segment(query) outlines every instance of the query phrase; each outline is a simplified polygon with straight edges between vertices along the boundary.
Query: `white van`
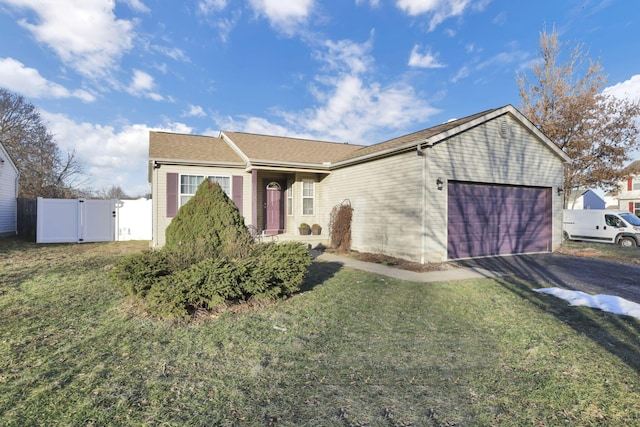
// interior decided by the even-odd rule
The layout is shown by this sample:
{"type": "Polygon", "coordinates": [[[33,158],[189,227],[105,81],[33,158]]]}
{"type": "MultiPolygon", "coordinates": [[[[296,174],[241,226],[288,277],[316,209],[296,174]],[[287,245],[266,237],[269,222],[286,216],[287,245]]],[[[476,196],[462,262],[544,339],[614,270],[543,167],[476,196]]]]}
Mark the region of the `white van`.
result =
{"type": "Polygon", "coordinates": [[[563,235],[566,240],[579,240],[618,244],[627,247],[640,246],[640,218],[627,211],[615,210],[585,210],[563,210],[563,235]]]}

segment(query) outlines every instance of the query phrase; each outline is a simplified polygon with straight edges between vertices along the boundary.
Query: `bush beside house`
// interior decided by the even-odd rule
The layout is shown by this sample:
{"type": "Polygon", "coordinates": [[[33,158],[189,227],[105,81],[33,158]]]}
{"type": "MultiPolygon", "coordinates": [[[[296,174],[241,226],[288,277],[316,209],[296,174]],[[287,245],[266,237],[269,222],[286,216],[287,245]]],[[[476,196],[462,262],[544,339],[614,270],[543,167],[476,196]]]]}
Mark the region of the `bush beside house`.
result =
{"type": "Polygon", "coordinates": [[[167,241],[165,247],[156,251],[148,250],[123,258],[112,270],[111,275],[120,290],[130,295],[143,299],[149,312],[164,318],[185,317],[199,310],[210,310],[223,303],[253,299],[261,300],[283,298],[299,290],[311,261],[311,257],[302,243],[290,242],[281,244],[267,243],[254,243],[235,204],[230,200],[218,185],[205,180],[199,187],[195,195],[180,209],[167,230],[167,241]]]}

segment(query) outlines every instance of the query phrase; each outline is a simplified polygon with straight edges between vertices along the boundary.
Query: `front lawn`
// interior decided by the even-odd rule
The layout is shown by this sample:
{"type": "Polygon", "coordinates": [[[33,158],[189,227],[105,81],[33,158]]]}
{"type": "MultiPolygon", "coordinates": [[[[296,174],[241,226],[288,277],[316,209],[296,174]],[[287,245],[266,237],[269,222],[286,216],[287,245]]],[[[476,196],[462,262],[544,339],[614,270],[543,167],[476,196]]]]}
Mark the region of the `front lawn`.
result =
{"type": "Polygon", "coordinates": [[[0,246],[0,424],[8,426],[45,425],[201,426],[262,425],[354,426],[551,425],[633,425],[640,417],[640,321],[585,308],[570,307],[563,301],[531,291],[529,284],[510,277],[434,284],[409,283],[322,263],[313,263],[304,291],[285,301],[256,307],[239,307],[221,312],[216,318],[189,323],[167,323],[148,318],[116,291],[107,278],[108,269],[124,253],[145,248],[147,243],[115,243],[72,245],[37,245],[4,238],[0,246]]]}

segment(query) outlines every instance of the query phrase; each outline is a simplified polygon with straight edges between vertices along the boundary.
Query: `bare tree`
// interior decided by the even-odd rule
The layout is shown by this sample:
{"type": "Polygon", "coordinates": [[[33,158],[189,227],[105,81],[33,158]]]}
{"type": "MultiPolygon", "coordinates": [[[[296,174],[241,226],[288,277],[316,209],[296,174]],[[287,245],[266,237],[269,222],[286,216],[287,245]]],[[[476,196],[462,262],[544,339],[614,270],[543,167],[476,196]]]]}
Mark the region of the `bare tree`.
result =
{"type": "Polygon", "coordinates": [[[4,89],[0,89],[0,139],[18,168],[20,172],[19,197],[31,198],[40,197],[49,197],[58,198],[75,197],[74,189],[78,186],[83,170],[83,166],[73,151],[67,153],[66,157],[62,155],[52,135],[48,130],[35,106],[27,101],[21,96],[10,92],[4,89]]]}
{"type": "Polygon", "coordinates": [[[523,75],[517,78],[521,99],[520,111],[572,159],[565,169],[564,183],[565,207],[571,202],[568,196],[589,188],[613,189],[624,176],[623,167],[630,159],[629,153],[638,146],[640,102],[615,98],[601,93],[607,79],[598,61],[592,61],[580,45],[576,46],[562,62],[563,46],[555,29],[549,35],[544,29],[540,36],[540,61],[532,68],[533,82],[523,75]]]}
{"type": "Polygon", "coordinates": [[[97,191],[96,196],[100,199],[116,199],[120,200],[125,199],[131,199],[120,186],[113,185],[110,188],[97,191]]]}

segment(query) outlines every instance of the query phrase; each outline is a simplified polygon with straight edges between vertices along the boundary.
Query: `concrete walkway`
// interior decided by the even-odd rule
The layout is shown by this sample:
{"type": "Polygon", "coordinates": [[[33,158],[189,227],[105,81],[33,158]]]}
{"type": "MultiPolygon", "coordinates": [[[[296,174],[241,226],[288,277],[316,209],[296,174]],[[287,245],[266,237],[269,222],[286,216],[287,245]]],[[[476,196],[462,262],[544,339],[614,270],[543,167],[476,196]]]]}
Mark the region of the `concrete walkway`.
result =
{"type": "Polygon", "coordinates": [[[503,275],[502,273],[494,272],[480,268],[473,267],[465,268],[458,268],[449,270],[426,272],[416,272],[385,266],[381,264],[359,261],[353,258],[327,253],[323,253],[314,257],[317,261],[337,263],[347,267],[378,274],[402,280],[427,283],[432,282],[450,281],[470,279],[499,277],[503,275]]]}

